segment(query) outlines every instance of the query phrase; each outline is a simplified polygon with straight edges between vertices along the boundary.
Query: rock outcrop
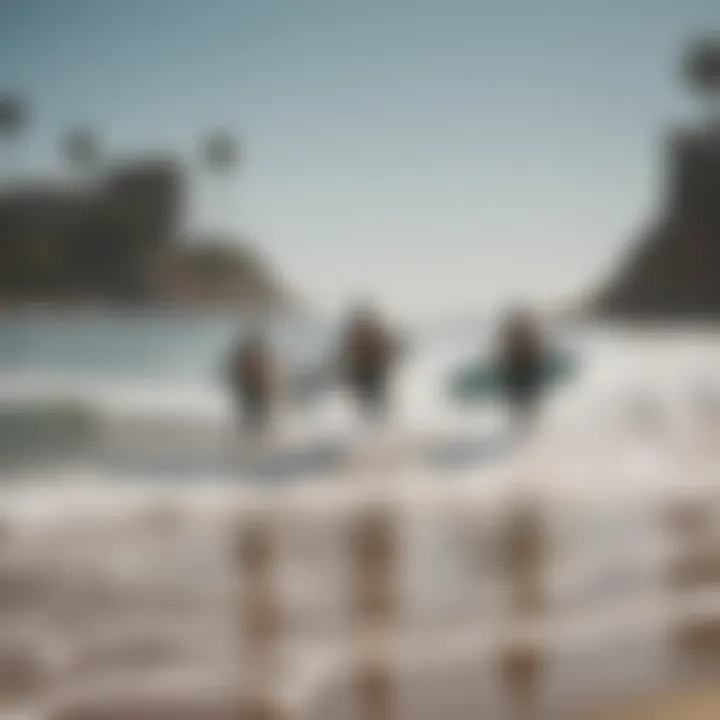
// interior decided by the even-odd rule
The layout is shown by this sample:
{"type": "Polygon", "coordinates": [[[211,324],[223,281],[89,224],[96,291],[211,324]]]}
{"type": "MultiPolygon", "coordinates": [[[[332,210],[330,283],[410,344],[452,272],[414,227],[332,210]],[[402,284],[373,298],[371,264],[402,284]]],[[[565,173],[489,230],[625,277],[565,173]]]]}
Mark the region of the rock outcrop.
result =
{"type": "Polygon", "coordinates": [[[238,238],[209,239],[197,236],[189,242],[180,235],[186,185],[180,164],[168,158],[125,163],[84,186],[44,182],[0,190],[0,305],[7,307],[43,304],[56,306],[101,305],[167,306],[185,309],[279,309],[289,305],[284,288],[267,263],[238,238]]]}
{"type": "Polygon", "coordinates": [[[667,198],[659,218],[640,240],[616,275],[599,294],[594,303],[595,311],[603,316],[628,317],[707,319],[720,319],[720,133],[702,133],[677,136],[671,144],[670,179],[667,198]]]}
{"type": "Polygon", "coordinates": [[[591,313],[605,317],[628,318],[705,320],[720,319],[720,142],[720,118],[714,106],[720,98],[720,40],[698,42],[688,53],[684,67],[687,79],[712,108],[702,130],[677,132],[669,141],[668,180],[656,217],[611,279],[590,302],[591,313]]]}

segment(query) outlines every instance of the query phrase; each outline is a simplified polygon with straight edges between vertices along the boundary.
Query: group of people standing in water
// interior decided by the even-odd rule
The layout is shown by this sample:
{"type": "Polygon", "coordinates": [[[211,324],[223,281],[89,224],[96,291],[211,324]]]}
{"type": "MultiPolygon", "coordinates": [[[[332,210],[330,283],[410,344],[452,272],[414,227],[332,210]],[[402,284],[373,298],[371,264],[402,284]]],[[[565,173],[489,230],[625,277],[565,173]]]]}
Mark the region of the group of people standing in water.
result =
{"type": "MultiPolygon", "coordinates": [[[[330,364],[324,371],[347,389],[362,415],[369,420],[381,422],[390,414],[390,385],[394,369],[404,350],[403,344],[380,315],[370,307],[362,306],[351,312],[342,329],[338,351],[330,364]]],[[[264,430],[270,422],[275,404],[281,392],[282,384],[278,359],[267,336],[262,331],[248,333],[231,350],[228,379],[241,427],[245,432],[254,433],[264,430]]],[[[505,398],[515,417],[524,422],[533,418],[538,404],[543,346],[539,325],[530,312],[516,311],[508,315],[501,327],[498,346],[499,376],[505,398]]]]}

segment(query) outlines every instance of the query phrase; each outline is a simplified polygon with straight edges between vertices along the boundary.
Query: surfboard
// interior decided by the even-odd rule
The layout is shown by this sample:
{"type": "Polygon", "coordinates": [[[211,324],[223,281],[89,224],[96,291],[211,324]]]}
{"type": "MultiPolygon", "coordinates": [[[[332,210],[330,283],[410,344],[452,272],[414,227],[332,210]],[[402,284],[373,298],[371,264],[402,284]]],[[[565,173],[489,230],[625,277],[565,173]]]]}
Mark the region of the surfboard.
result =
{"type": "MultiPolygon", "coordinates": [[[[503,399],[505,388],[502,370],[497,360],[486,358],[472,361],[456,369],[451,375],[448,381],[448,394],[453,400],[464,403],[477,403],[503,399]]],[[[541,363],[540,372],[540,391],[547,391],[563,383],[571,380],[576,374],[578,367],[578,360],[572,353],[557,350],[546,354],[541,363]]]]}

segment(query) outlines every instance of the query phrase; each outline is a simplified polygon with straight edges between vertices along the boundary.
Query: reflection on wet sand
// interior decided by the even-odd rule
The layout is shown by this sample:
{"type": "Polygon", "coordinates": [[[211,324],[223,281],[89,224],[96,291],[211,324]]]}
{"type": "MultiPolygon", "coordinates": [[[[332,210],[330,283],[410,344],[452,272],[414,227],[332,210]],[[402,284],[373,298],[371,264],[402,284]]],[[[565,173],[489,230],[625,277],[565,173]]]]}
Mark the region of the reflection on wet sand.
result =
{"type": "Polygon", "coordinates": [[[0,699],[7,712],[35,708],[43,718],[223,718],[237,712],[239,697],[258,703],[254,717],[296,717],[339,717],[360,693],[364,704],[394,718],[509,717],[523,707],[523,717],[550,716],[708,676],[720,668],[718,567],[720,504],[711,486],[591,496],[584,491],[553,497],[547,484],[540,504],[508,478],[505,491],[493,494],[476,483],[351,483],[313,493],[311,487],[152,486],[147,483],[80,487],[23,484],[3,486],[4,530],[0,554],[0,699]],[[277,655],[262,680],[255,680],[265,642],[273,641],[277,655]],[[379,678],[356,663],[372,657],[379,678]],[[249,687],[268,689],[262,697],[248,696],[249,687]],[[240,547],[238,529],[252,532],[240,547]],[[363,508],[373,509],[362,532],[363,508]]]}

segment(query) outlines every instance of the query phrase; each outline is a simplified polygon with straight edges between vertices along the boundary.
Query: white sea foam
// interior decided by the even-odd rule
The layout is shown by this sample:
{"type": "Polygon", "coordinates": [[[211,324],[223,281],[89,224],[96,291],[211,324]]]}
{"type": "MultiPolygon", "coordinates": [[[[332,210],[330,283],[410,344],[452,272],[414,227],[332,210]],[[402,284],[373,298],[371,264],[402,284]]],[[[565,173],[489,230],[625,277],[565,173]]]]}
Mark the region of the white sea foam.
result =
{"type": "Polygon", "coordinates": [[[664,586],[670,554],[660,515],[673,496],[697,496],[715,515],[720,494],[720,452],[711,396],[720,391],[720,339],[706,333],[611,335],[594,332],[574,338],[582,369],[577,381],[560,389],[549,401],[542,427],[526,442],[510,437],[502,408],[459,409],[447,402],[443,387],[449,371],[473,352],[477,342],[470,336],[425,345],[404,367],[396,389],[397,412],[382,433],[362,430],[347,399],[335,392],[309,413],[288,413],[281,420],[274,457],[297,454],[284,470],[250,463],[233,430],[231,409],[222,391],[206,375],[184,382],[159,376],[143,379],[6,371],[0,382],[5,403],[69,400],[88,410],[102,431],[102,443],[53,465],[34,463],[4,471],[0,494],[0,523],[6,537],[2,569],[42,579],[19,613],[35,626],[44,611],[44,632],[68,658],[105,641],[101,630],[112,622],[176,644],[175,670],[219,667],[220,676],[232,667],[233,623],[227,604],[237,574],[229,550],[238,518],[258,507],[276,511],[287,555],[282,598],[301,626],[293,668],[322,666],[337,674],[342,666],[342,607],[347,601],[347,520],[368,497],[393,499],[402,517],[402,585],[410,642],[405,651],[413,673],[435,666],[434,674],[483,656],[503,615],[502,584],[492,549],[510,500],[519,490],[543,495],[554,549],[547,590],[563,624],[552,625],[556,692],[580,692],[580,687],[627,687],[638,668],[659,683],[669,667],[665,637],[670,610],[664,586]],[[599,627],[596,638],[580,631],[599,627]]]}

